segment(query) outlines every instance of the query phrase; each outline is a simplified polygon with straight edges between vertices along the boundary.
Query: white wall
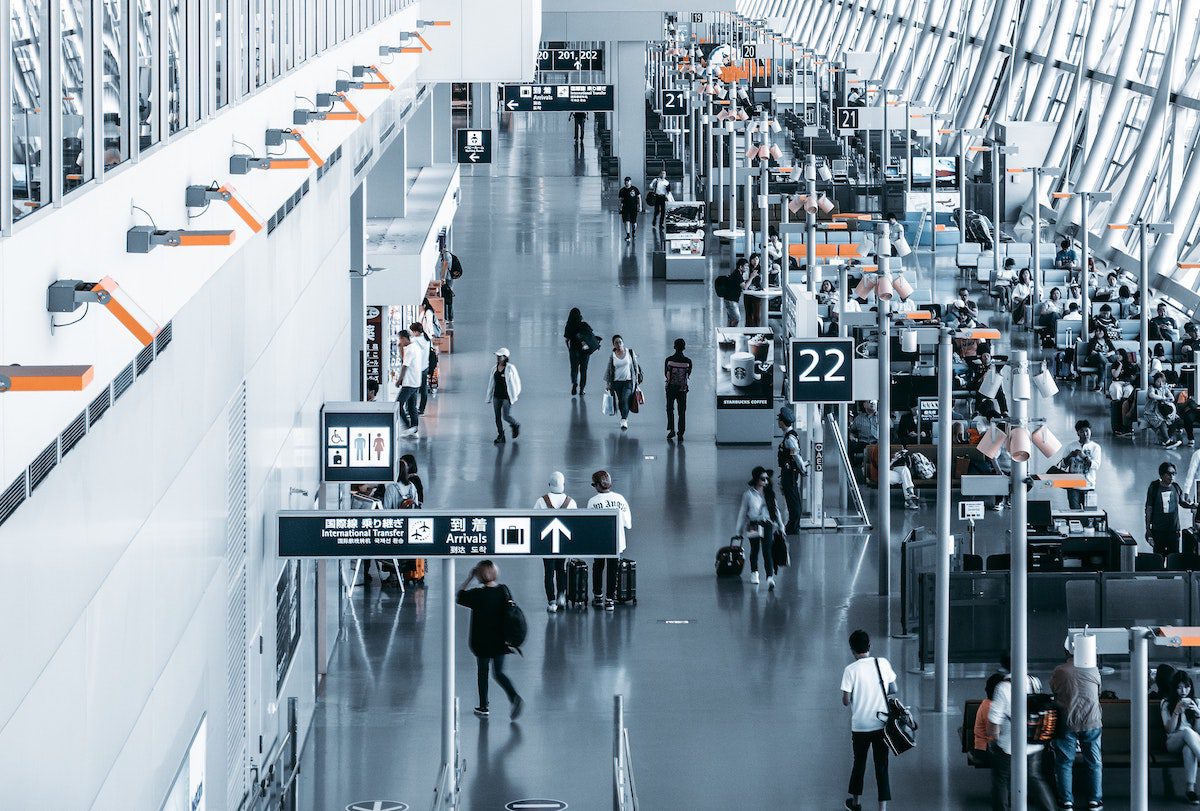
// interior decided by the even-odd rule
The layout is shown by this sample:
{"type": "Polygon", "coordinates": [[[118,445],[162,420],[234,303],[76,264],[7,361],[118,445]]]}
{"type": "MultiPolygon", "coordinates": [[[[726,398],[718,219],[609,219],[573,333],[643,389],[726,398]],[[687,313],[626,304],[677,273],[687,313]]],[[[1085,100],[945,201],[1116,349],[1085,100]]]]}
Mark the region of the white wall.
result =
{"type": "Polygon", "coordinates": [[[0,360],[30,364],[85,362],[97,367],[94,385],[82,394],[0,394],[0,482],[10,482],[141,348],[104,310],[51,337],[47,328],[45,289],[56,278],[113,276],[161,324],[173,319],[174,341],[0,529],[5,586],[0,592],[0,808],[157,809],[202,715],[208,713],[208,808],[226,808],[226,584],[225,557],[228,410],[244,380],[247,393],[247,628],[263,627],[263,658],[251,662],[251,755],[257,755],[257,730],[268,750],[283,727],[287,695],[300,697],[302,728],[313,710],[315,580],[311,568],[304,574],[303,640],[283,690],[275,692],[274,586],[282,567],[273,552],[272,514],[279,508],[305,506],[288,495],[292,485],[315,493],[317,417],[320,402],[349,394],[349,196],[383,151],[378,140],[415,92],[414,66],[384,68],[400,88],[395,94],[359,92],[354,99],[369,117],[365,126],[330,122],[308,130],[322,154],[343,147],[342,160],[319,182],[313,172],[258,172],[234,182],[265,218],[308,176],[311,190],[272,234],[252,235],[226,207],[215,204],[192,228],[238,228],[233,248],[158,249],[145,256],[124,253],[125,229],[144,220],[129,213],[131,201],[151,211],[162,228],[184,226],[183,186],[226,179],[232,138],[259,145],[266,126],[290,126],[293,97],[332,86],[337,66],[378,61],[377,46],[413,24],[414,9],[378,26],[68,202],[0,241],[0,360]]]}
{"type": "Polygon", "coordinates": [[[419,77],[424,82],[455,82],[530,81],[534,77],[541,25],[542,0],[440,0],[423,5],[422,19],[449,21],[449,26],[428,27],[421,33],[433,49],[422,56],[419,77]]]}

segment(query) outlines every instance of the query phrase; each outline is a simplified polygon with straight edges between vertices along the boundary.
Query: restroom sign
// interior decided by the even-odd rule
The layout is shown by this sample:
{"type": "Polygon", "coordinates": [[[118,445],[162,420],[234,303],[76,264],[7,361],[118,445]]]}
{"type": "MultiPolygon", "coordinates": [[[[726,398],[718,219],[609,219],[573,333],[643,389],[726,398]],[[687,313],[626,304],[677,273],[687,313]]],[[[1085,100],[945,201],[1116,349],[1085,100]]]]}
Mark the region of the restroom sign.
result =
{"type": "Polygon", "coordinates": [[[386,483],[396,481],[398,455],[396,446],[398,414],[398,404],[388,401],[334,402],[324,404],[321,413],[320,445],[322,457],[323,481],[330,482],[386,483]]]}
{"type": "Polygon", "coordinates": [[[457,134],[457,159],[459,163],[488,164],[492,163],[492,133],[490,129],[458,129],[457,134]]]}

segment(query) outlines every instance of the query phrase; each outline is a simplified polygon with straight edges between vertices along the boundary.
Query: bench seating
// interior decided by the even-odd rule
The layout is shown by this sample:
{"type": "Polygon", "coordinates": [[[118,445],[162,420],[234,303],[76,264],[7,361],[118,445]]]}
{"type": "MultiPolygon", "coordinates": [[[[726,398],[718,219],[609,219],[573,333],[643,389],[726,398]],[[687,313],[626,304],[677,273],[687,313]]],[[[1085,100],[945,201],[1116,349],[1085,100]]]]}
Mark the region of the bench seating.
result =
{"type": "MultiPolygon", "coordinates": [[[[965,444],[954,444],[951,451],[952,462],[951,479],[952,487],[956,488],[960,486],[961,476],[957,469],[959,465],[954,461],[962,457],[966,457],[971,460],[991,464],[990,460],[981,453],[975,445],[965,444]]],[[[868,484],[878,487],[878,445],[874,444],[866,448],[865,464],[868,484]]],[[[930,444],[910,444],[903,446],[911,452],[924,454],[936,467],[938,455],[937,446],[930,444]]],[[[914,486],[919,489],[937,488],[937,478],[929,479],[916,478],[915,473],[913,477],[914,486]]],[[[897,443],[892,443],[893,454],[902,447],[897,443]]]]}

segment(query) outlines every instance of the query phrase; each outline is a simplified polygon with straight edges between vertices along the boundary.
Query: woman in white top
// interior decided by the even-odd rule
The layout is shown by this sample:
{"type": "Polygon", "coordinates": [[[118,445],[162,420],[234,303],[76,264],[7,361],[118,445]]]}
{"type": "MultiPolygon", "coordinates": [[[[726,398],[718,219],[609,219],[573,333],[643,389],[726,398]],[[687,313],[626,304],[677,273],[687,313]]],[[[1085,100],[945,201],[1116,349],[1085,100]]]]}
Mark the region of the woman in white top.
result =
{"type": "Polygon", "coordinates": [[[765,490],[769,482],[769,475],[765,468],[757,466],[753,469],[747,490],[742,494],[733,536],[740,538],[748,538],[750,542],[751,583],[756,585],[760,582],[758,572],[758,559],[760,548],[767,577],[768,591],[775,588],[775,568],[771,546],[775,528],[783,526],[777,514],[773,514],[767,505],[765,490]]]}
{"type": "Polygon", "coordinates": [[[613,349],[605,372],[606,396],[615,395],[621,419],[620,426],[622,430],[628,430],[628,416],[630,409],[630,402],[642,380],[642,373],[636,356],[632,349],[625,346],[621,335],[614,335],[611,340],[613,349]]]}
{"type": "Polygon", "coordinates": [[[1200,797],[1196,792],[1197,763],[1200,758],[1200,734],[1196,731],[1200,722],[1200,708],[1193,697],[1193,686],[1190,678],[1185,671],[1180,670],[1175,672],[1165,698],[1160,703],[1161,720],[1166,733],[1166,747],[1169,752],[1182,752],[1183,756],[1187,789],[1186,798],[1192,804],[1200,803],[1200,797]]]}
{"type": "Polygon", "coordinates": [[[1031,303],[1032,291],[1032,278],[1028,267],[1020,271],[1017,282],[1013,286],[1010,296],[1012,317],[1014,325],[1026,323],[1031,303]]]}
{"type": "Polygon", "coordinates": [[[420,308],[420,321],[423,327],[425,337],[430,340],[436,339],[442,337],[442,329],[441,324],[428,298],[423,299],[420,308]]]}
{"type": "Polygon", "coordinates": [[[655,179],[650,182],[648,191],[654,195],[652,227],[656,225],[659,230],[665,230],[665,211],[666,203],[671,199],[671,185],[666,175],[666,171],[664,168],[655,179]]]}
{"type": "Polygon", "coordinates": [[[1169,448],[1178,447],[1182,442],[1176,435],[1180,426],[1175,401],[1175,396],[1162,371],[1152,374],[1147,392],[1148,403],[1145,416],[1146,422],[1156,433],[1162,445],[1169,448]]]}

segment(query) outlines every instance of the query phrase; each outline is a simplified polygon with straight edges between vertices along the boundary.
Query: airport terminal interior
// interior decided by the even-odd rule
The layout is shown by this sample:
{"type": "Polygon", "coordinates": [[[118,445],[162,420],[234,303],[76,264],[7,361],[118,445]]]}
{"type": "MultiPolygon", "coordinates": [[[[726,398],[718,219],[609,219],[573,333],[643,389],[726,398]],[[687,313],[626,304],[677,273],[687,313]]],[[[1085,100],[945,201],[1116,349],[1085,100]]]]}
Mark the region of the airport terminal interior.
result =
{"type": "Polygon", "coordinates": [[[195,811],[511,811],[717,809],[1163,809],[1198,804],[1200,614],[1200,3],[1161,0],[1,0],[0,133],[0,325],[0,809],[195,811]]]}

